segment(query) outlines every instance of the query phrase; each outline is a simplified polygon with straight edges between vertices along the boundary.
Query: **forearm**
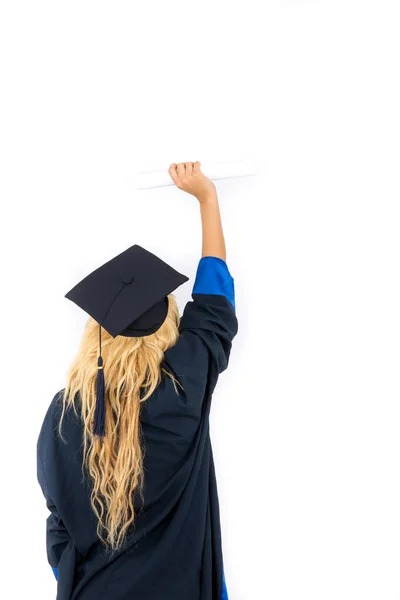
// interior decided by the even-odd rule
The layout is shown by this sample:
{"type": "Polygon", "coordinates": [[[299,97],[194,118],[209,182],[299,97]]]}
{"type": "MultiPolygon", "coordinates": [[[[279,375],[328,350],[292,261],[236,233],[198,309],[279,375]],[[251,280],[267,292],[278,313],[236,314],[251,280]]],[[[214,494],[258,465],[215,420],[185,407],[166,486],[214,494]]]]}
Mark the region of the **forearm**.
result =
{"type": "Polygon", "coordinates": [[[202,228],[202,257],[207,256],[214,256],[226,261],[226,250],[218,199],[216,192],[210,194],[199,202],[200,208],[202,228]]]}
{"type": "Polygon", "coordinates": [[[226,250],[219,207],[218,198],[214,183],[202,173],[200,162],[196,161],[195,163],[190,162],[177,164],[173,162],[170,166],[169,173],[172,179],[178,188],[196,197],[199,202],[200,208],[202,228],[202,257],[211,256],[219,258],[226,262],[226,250]]]}

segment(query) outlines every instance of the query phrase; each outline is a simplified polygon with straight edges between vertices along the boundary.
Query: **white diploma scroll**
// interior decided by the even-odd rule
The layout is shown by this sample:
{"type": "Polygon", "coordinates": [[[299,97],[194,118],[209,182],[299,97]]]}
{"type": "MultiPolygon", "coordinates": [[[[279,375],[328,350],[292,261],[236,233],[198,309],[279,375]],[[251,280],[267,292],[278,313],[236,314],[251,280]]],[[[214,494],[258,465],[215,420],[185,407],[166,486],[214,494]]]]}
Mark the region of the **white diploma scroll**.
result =
{"type": "MultiPolygon", "coordinates": [[[[201,164],[201,169],[204,174],[213,181],[232,178],[252,176],[256,174],[254,167],[250,162],[244,161],[229,161],[231,162],[209,163],[201,164]]],[[[169,165],[165,170],[141,172],[135,175],[135,186],[138,190],[173,186],[174,184],[168,172],[169,165]]]]}

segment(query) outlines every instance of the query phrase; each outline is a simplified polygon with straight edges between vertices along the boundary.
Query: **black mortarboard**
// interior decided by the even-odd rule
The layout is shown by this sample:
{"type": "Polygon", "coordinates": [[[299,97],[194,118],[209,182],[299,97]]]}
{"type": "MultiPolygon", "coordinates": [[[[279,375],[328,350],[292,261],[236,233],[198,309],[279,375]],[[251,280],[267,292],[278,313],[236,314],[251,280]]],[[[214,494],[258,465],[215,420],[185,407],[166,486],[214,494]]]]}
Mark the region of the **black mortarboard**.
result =
{"type": "Polygon", "coordinates": [[[146,336],[157,331],[164,321],[168,312],[168,294],[187,281],[188,277],[180,273],[156,256],[138,245],[133,245],[88,275],[64,296],[75,303],[99,323],[99,353],[95,419],[93,434],[105,436],[105,389],[101,348],[101,326],[114,337],[118,335],[136,337],[146,336]]]}

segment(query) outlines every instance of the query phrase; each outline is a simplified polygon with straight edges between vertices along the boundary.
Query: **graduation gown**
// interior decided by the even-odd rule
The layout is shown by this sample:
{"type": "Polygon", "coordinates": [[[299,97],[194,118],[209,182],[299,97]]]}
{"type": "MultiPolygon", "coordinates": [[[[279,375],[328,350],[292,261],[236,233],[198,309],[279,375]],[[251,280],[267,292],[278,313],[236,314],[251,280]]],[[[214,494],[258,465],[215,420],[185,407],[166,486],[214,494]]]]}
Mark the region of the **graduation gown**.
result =
{"type": "Polygon", "coordinates": [[[138,500],[134,528],[118,551],[111,556],[98,541],[96,530],[97,521],[90,505],[90,482],[82,476],[82,424],[71,408],[67,411],[63,424],[63,433],[66,443],[59,439],[57,429],[62,407],[62,389],[53,399],[46,413],[37,443],[37,475],[50,512],[46,524],[46,540],[48,561],[57,579],[57,600],[224,600],[228,598],[224,577],[217,487],[209,431],[209,418],[212,394],[220,374],[227,368],[233,339],[238,329],[234,297],[234,284],[225,261],[214,257],[204,257],[199,262],[191,300],[186,303],[180,322],[180,336],[178,342],[165,353],[163,367],[173,373],[182,386],[177,394],[170,378],[163,374],[161,383],[151,397],[142,404],[140,417],[144,452],[144,479],[143,502],[138,500]]]}

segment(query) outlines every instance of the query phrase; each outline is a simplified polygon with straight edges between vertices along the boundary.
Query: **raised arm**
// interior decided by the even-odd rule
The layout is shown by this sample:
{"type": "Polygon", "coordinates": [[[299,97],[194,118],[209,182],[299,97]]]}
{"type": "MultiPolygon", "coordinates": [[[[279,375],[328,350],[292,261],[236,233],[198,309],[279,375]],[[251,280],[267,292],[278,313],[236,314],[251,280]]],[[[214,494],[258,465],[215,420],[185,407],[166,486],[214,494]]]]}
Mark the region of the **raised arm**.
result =
{"type": "MultiPolygon", "coordinates": [[[[214,184],[201,172],[200,163],[188,163],[172,164],[169,169],[170,176],[178,188],[195,196],[199,201],[202,225],[202,255],[197,268],[192,294],[192,301],[187,302],[180,323],[181,341],[180,348],[187,344],[186,355],[190,361],[194,353],[196,338],[201,338],[202,344],[196,348],[199,355],[206,346],[212,358],[218,374],[227,368],[228,364],[232,341],[238,330],[238,324],[236,313],[234,281],[226,262],[226,252],[217,195],[214,184]]],[[[197,360],[196,370],[199,364],[197,360]]]]}
{"type": "Polygon", "coordinates": [[[218,200],[217,192],[214,183],[202,173],[200,161],[175,164],[171,164],[169,171],[170,176],[178,188],[196,197],[199,202],[202,227],[202,257],[211,256],[219,258],[226,262],[226,249],[218,200]]]}

